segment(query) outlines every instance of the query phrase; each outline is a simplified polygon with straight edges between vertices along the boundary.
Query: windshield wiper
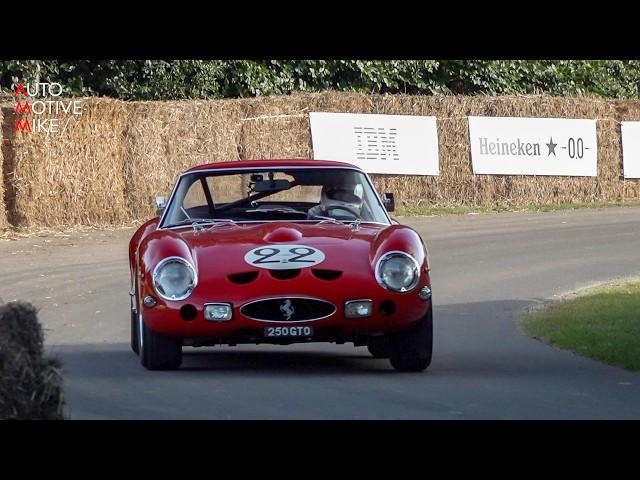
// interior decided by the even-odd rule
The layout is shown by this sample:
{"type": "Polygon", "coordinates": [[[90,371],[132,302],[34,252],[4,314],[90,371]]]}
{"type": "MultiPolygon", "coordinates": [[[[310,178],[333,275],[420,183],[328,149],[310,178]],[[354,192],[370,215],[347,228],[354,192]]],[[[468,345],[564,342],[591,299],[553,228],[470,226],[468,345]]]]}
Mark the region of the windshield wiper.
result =
{"type": "Polygon", "coordinates": [[[313,215],[313,216],[312,220],[320,219],[321,220],[317,223],[320,224],[326,222],[328,222],[342,224],[342,222],[337,220],[337,219],[331,217],[327,217],[319,215],[313,215]]]}
{"type": "Polygon", "coordinates": [[[210,229],[215,228],[219,226],[226,225],[237,225],[237,222],[231,219],[215,219],[217,220],[212,220],[213,224],[208,228],[210,229]]]}
{"type": "Polygon", "coordinates": [[[199,218],[187,218],[175,223],[168,225],[167,224],[167,228],[174,227],[182,225],[198,225],[201,223],[211,222],[215,221],[211,219],[199,218]]]}
{"type": "Polygon", "coordinates": [[[237,222],[231,219],[222,219],[200,218],[187,218],[189,219],[184,219],[178,222],[169,225],[166,227],[173,227],[183,225],[198,225],[201,223],[224,224],[237,224],[237,222]]]}

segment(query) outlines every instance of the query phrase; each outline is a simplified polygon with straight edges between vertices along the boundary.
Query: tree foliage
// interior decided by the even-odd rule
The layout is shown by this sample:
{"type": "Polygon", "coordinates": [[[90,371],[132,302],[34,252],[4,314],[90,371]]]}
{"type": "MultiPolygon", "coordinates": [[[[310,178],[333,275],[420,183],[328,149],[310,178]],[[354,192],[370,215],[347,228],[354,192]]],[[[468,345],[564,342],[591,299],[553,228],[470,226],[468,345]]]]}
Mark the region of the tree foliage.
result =
{"type": "Polygon", "coordinates": [[[371,93],[448,94],[512,94],[545,93],[559,96],[592,94],[608,98],[640,98],[640,61],[596,60],[565,61],[521,60],[391,60],[380,61],[362,60],[178,60],[173,61],[151,60],[56,61],[12,60],[0,62],[0,86],[6,93],[18,84],[36,81],[62,83],[65,96],[104,96],[132,100],[156,100],[242,97],[286,94],[297,91],[338,90],[371,93]]]}

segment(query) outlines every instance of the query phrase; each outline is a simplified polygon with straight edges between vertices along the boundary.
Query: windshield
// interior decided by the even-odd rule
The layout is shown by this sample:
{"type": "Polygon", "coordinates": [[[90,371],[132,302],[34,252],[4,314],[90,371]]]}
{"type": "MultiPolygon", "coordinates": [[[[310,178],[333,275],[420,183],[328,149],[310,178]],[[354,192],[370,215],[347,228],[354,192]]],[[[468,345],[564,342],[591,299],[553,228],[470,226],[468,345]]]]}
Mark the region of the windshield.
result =
{"type": "Polygon", "coordinates": [[[320,221],[324,220],[350,222],[357,221],[389,224],[388,217],[366,175],[356,170],[331,168],[317,168],[293,169],[266,169],[251,171],[208,171],[190,173],[181,177],[169,204],[161,228],[193,223],[261,221],[320,221]]]}

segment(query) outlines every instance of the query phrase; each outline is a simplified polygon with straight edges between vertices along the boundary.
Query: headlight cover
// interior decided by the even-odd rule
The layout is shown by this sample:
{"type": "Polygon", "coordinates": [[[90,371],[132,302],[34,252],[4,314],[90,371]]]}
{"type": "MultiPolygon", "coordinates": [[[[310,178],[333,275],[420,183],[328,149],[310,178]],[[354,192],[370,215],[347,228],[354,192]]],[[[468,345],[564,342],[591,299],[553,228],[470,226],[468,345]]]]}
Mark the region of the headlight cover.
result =
{"type": "Polygon", "coordinates": [[[186,299],[197,285],[197,278],[194,267],[188,261],[181,257],[167,257],[157,264],[153,272],[153,284],[156,291],[160,297],[166,300],[175,301],[186,299]]]}
{"type": "Polygon", "coordinates": [[[412,290],[417,286],[420,276],[418,263],[412,256],[404,252],[398,251],[391,251],[383,255],[378,261],[376,267],[376,279],[380,285],[389,290],[396,292],[408,292],[412,290]]]}

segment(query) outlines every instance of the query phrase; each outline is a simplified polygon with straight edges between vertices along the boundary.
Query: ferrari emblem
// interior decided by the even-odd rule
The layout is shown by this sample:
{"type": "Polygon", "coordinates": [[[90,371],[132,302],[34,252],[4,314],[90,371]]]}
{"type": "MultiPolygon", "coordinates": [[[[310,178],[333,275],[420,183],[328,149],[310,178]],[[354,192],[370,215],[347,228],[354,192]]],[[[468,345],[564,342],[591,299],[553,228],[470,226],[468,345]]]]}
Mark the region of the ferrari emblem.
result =
{"type": "Polygon", "coordinates": [[[289,320],[291,317],[295,312],[294,308],[292,306],[291,300],[287,299],[280,307],[280,311],[284,314],[286,320],[289,320]]]}

